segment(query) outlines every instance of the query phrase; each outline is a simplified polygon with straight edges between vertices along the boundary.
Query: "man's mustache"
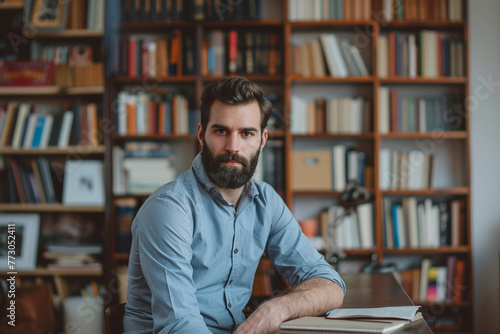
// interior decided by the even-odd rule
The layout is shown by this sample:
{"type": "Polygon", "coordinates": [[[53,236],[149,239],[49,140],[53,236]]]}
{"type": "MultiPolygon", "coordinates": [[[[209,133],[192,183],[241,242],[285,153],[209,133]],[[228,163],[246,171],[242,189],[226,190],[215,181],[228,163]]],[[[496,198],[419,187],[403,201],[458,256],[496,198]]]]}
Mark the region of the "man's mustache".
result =
{"type": "Polygon", "coordinates": [[[215,162],[218,164],[222,162],[227,162],[234,161],[240,163],[244,166],[247,166],[248,164],[248,160],[245,158],[237,154],[225,153],[227,154],[222,154],[215,157],[215,162]]]}

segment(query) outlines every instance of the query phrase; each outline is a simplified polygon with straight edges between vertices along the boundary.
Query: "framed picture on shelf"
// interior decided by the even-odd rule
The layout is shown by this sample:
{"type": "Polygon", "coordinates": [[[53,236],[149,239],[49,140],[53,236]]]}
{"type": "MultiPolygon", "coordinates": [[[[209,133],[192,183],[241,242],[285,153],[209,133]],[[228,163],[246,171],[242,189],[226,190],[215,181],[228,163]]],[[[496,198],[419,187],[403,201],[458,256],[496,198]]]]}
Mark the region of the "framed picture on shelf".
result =
{"type": "Polygon", "coordinates": [[[105,204],[104,187],[103,177],[104,169],[102,161],[94,160],[68,160],[65,165],[63,188],[63,204],[68,205],[95,205],[97,206],[105,204]]]}
{"type": "Polygon", "coordinates": [[[53,0],[32,0],[31,17],[30,23],[32,27],[35,27],[38,31],[55,32],[63,31],[65,27],[69,1],[53,0]]]}
{"type": "Polygon", "coordinates": [[[40,224],[40,214],[0,214],[0,269],[9,271],[28,270],[34,270],[36,267],[40,224]]]}

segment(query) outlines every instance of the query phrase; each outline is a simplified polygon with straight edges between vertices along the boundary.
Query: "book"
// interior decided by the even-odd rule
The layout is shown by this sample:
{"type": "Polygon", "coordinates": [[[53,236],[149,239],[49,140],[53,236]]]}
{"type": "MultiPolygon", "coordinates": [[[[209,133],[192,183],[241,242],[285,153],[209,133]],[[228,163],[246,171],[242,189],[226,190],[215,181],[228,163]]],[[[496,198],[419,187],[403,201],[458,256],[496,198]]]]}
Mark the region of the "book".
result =
{"type": "Polygon", "coordinates": [[[385,307],[363,308],[343,308],[332,310],[327,313],[327,318],[332,319],[368,319],[391,320],[389,319],[412,321],[415,317],[420,306],[414,306],[391,306],[385,307]]]}
{"type": "Polygon", "coordinates": [[[337,319],[317,317],[303,317],[288,321],[281,324],[280,329],[291,332],[296,331],[310,330],[312,331],[345,332],[368,333],[389,333],[411,322],[423,318],[419,312],[411,321],[407,320],[392,320],[378,319],[368,320],[364,319],[360,320],[344,319],[337,319]]]}

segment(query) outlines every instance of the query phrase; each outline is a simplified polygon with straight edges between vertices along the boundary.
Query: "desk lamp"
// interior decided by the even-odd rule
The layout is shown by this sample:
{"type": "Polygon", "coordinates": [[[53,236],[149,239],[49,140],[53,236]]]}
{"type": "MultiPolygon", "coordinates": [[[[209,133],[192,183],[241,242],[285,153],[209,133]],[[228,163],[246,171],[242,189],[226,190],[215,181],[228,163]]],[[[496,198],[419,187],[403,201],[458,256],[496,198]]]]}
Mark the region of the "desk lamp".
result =
{"type": "Polygon", "coordinates": [[[345,258],[345,253],[338,246],[335,242],[335,236],[337,227],[344,221],[343,218],[349,215],[356,210],[357,206],[363,204],[371,202],[371,195],[367,189],[359,184],[359,180],[354,180],[349,182],[344,192],[340,196],[339,201],[339,205],[344,208],[344,211],[331,222],[328,222],[326,243],[325,246],[325,256],[328,262],[335,266],[339,260],[345,258]]]}

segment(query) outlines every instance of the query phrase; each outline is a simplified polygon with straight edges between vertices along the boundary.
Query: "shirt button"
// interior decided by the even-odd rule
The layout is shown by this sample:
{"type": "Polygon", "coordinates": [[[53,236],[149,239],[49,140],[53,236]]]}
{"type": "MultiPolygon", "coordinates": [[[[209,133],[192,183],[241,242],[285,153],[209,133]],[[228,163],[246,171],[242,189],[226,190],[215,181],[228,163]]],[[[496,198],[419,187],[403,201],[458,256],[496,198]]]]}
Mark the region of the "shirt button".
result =
{"type": "Polygon", "coordinates": [[[237,254],[238,253],[238,249],[235,249],[234,252],[234,254],[237,254]]]}
{"type": "Polygon", "coordinates": [[[233,282],[233,280],[230,280],[228,283],[228,285],[231,285],[233,282]]]}
{"type": "Polygon", "coordinates": [[[230,302],[228,305],[228,308],[231,308],[232,306],[230,302]]]}

